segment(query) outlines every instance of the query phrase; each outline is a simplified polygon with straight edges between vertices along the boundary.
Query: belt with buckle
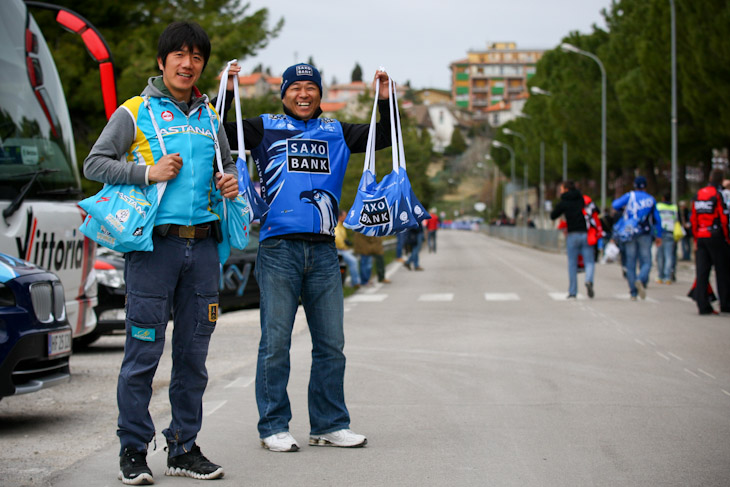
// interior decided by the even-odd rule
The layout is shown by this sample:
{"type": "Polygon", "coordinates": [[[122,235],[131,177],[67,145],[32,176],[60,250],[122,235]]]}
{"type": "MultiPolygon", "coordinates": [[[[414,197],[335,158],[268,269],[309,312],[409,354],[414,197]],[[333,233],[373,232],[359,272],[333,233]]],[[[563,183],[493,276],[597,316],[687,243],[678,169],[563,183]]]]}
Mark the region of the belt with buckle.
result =
{"type": "Polygon", "coordinates": [[[204,239],[210,236],[211,228],[209,224],[189,226],[170,224],[167,234],[183,238],[196,239],[204,239]]]}

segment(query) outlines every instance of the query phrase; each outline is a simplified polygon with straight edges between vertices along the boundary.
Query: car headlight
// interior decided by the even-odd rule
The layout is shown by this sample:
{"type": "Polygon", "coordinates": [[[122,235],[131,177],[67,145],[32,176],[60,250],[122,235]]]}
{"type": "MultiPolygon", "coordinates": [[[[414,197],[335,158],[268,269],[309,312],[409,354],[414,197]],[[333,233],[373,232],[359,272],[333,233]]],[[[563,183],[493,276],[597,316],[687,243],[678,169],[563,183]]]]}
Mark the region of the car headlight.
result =
{"type": "Polygon", "coordinates": [[[123,288],[125,285],[123,271],[118,269],[96,269],[97,282],[108,287],[118,289],[123,288]]]}

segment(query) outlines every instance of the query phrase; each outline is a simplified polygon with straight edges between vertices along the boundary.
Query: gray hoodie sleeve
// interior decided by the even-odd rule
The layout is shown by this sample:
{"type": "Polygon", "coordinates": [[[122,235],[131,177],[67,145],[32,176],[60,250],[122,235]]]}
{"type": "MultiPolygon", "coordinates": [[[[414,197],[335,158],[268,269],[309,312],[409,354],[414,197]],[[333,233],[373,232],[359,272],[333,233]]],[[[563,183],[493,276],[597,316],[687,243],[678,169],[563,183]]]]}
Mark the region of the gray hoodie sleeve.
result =
{"type": "Polygon", "coordinates": [[[147,169],[147,165],[139,165],[127,162],[123,157],[129,149],[134,140],[135,134],[135,124],[130,114],[123,107],[119,107],[112,115],[84,162],[83,171],[86,178],[108,184],[133,184],[145,187],[145,178],[147,169]]]}

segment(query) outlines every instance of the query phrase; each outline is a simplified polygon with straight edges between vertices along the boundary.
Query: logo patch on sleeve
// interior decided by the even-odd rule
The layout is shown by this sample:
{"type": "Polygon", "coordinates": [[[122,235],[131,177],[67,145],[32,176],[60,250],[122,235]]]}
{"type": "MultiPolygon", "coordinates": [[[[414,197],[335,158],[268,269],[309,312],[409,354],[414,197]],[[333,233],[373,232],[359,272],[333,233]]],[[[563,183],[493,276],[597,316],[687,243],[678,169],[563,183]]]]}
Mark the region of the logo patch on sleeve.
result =
{"type": "Polygon", "coordinates": [[[209,317],[209,321],[212,322],[216,322],[218,317],[218,303],[208,304],[209,317]]]}
{"type": "Polygon", "coordinates": [[[151,342],[155,341],[155,329],[151,328],[143,328],[135,326],[131,327],[132,338],[137,339],[143,341],[147,341],[151,342]]]}
{"type": "Polygon", "coordinates": [[[330,163],[328,147],[328,142],[308,139],[287,139],[287,157],[288,171],[292,172],[330,174],[330,163]]]}

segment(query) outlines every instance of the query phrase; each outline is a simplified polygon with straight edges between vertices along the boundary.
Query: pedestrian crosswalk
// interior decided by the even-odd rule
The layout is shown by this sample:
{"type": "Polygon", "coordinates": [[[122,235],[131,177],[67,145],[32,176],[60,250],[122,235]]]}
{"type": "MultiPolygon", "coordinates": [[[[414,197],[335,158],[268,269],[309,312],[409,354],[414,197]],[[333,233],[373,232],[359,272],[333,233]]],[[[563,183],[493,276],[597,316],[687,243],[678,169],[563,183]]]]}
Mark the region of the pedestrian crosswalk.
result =
{"type": "MultiPolygon", "coordinates": [[[[531,300],[538,299],[536,295],[532,294],[528,296],[513,292],[484,292],[483,297],[486,302],[519,302],[525,300],[531,300]]],[[[458,295],[454,293],[429,293],[417,295],[416,301],[427,303],[431,302],[436,303],[443,303],[456,301],[467,294],[458,295]]],[[[351,303],[379,303],[389,299],[389,293],[357,293],[347,297],[346,302],[351,303]]],[[[601,296],[597,296],[595,301],[615,300],[618,301],[627,301],[631,298],[628,293],[622,293],[613,295],[601,296]]],[[[542,295],[554,301],[570,301],[566,292],[547,292],[542,295]]],[[[671,298],[683,301],[693,302],[685,296],[674,296],[671,298]]],[[[659,299],[648,297],[643,301],[651,303],[660,303],[659,299]]],[[[588,297],[582,294],[578,294],[576,299],[579,301],[587,301],[588,297]]],[[[470,292],[468,299],[473,299],[470,292]]]]}

